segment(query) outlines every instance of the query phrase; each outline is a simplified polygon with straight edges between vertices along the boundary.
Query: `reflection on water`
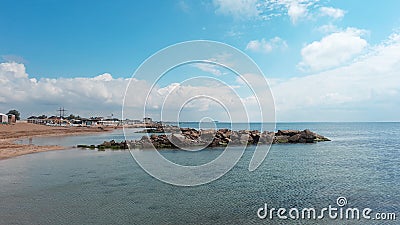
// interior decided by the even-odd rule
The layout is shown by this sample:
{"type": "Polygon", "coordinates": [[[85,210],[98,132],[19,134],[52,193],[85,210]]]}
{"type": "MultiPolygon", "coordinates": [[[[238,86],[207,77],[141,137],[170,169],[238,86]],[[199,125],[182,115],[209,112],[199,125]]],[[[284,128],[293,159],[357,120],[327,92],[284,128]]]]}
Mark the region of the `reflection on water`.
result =
{"type": "MultiPolygon", "coordinates": [[[[324,221],[260,220],[256,215],[256,211],[266,203],[272,207],[308,207],[323,208],[330,204],[335,206],[337,197],[342,196],[347,198],[349,206],[361,208],[368,207],[380,212],[400,212],[400,193],[399,189],[400,177],[398,170],[400,166],[400,123],[294,123],[292,124],[278,124],[278,129],[303,129],[308,128],[332,139],[334,141],[315,144],[291,144],[273,145],[264,163],[254,173],[247,170],[252,154],[253,148],[248,148],[243,157],[233,169],[220,179],[209,184],[190,188],[172,186],[161,182],[147,175],[134,161],[128,151],[111,151],[101,152],[86,150],[73,150],[57,151],[28,155],[8,160],[0,161],[0,224],[250,224],[255,223],[280,224],[346,224],[347,221],[322,220],[324,221]]],[[[166,151],[161,153],[175,162],[188,163],[192,161],[205,162],[219,154],[221,150],[216,149],[196,152],[166,151]]],[[[113,133],[68,137],[72,139],[54,139],[68,146],[74,142],[86,144],[98,143],[121,136],[120,130],[113,133]]],[[[350,224],[378,224],[370,221],[350,221],[350,224]]],[[[39,140],[34,138],[33,143],[39,140]]]]}

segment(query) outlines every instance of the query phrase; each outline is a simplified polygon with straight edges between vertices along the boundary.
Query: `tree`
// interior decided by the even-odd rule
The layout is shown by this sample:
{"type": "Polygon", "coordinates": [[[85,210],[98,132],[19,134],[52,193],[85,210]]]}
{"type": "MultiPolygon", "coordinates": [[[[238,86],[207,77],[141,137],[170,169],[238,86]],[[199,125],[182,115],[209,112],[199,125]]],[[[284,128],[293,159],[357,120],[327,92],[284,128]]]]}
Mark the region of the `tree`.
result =
{"type": "Polygon", "coordinates": [[[14,109],[11,110],[6,114],[10,114],[15,115],[16,120],[20,120],[20,115],[19,111],[18,111],[14,109]]]}
{"type": "Polygon", "coordinates": [[[76,116],[72,114],[71,114],[66,118],[69,120],[76,119],[80,119],[80,116],[78,115],[76,116]]]}
{"type": "Polygon", "coordinates": [[[46,115],[42,115],[37,117],[40,119],[46,119],[48,117],[46,115]]]}

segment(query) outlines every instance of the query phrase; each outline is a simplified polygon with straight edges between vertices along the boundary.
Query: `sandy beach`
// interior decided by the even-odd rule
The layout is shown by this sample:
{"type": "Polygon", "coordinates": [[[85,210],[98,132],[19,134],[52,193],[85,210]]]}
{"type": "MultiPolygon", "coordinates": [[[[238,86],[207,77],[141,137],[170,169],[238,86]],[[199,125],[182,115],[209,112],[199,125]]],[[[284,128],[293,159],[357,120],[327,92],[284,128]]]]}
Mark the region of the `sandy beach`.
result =
{"type": "Polygon", "coordinates": [[[49,126],[26,123],[18,123],[11,125],[0,125],[0,160],[27,154],[55,150],[60,150],[65,149],[61,146],[54,145],[50,146],[25,145],[13,143],[14,141],[20,138],[25,138],[41,136],[53,136],[85,134],[100,132],[105,132],[113,130],[115,128],[88,127],[53,127],[49,126]]]}

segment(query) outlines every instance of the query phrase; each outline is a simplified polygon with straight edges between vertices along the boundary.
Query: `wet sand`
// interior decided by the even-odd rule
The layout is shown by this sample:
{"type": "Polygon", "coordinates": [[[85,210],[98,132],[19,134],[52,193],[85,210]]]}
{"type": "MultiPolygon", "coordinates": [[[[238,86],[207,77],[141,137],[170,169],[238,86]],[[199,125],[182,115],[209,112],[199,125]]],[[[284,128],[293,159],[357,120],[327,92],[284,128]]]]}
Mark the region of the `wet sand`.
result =
{"type": "Polygon", "coordinates": [[[20,138],[25,138],[43,136],[61,136],[70,135],[87,134],[101,132],[105,132],[110,131],[115,129],[111,127],[107,128],[99,127],[54,127],[20,122],[12,125],[0,125],[0,159],[6,159],[22,155],[40,152],[56,150],[61,150],[65,147],[55,145],[47,146],[28,145],[22,144],[16,144],[15,141],[20,138]]]}

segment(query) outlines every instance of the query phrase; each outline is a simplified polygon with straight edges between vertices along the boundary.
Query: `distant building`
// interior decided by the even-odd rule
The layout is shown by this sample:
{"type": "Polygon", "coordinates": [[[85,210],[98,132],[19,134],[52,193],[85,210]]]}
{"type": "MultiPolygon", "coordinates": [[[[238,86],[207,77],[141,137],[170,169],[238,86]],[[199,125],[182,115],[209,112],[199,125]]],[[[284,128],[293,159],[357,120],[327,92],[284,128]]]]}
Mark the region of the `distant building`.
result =
{"type": "Polygon", "coordinates": [[[8,124],[8,115],[1,113],[0,114],[0,123],[3,124],[8,124]]]}
{"type": "Polygon", "coordinates": [[[111,119],[104,119],[97,122],[99,125],[106,126],[118,126],[122,124],[122,123],[119,119],[115,118],[111,119]]]}
{"type": "Polygon", "coordinates": [[[99,121],[100,121],[100,119],[92,118],[89,119],[85,118],[81,118],[79,119],[73,119],[68,122],[70,122],[70,126],[88,126],[86,127],[93,126],[97,126],[99,121]]]}
{"type": "Polygon", "coordinates": [[[147,124],[153,123],[152,118],[146,117],[143,119],[143,121],[146,125],[147,124]]]}
{"type": "Polygon", "coordinates": [[[32,117],[27,118],[27,122],[30,123],[45,125],[49,125],[66,124],[66,120],[63,120],[62,118],[55,116],[48,117],[48,118],[40,116],[41,117],[34,116],[30,116],[32,117]]]}
{"type": "Polygon", "coordinates": [[[140,120],[133,120],[133,123],[136,124],[141,124],[143,122],[140,120]]]}
{"type": "Polygon", "coordinates": [[[123,121],[122,120],[123,125],[131,125],[135,124],[134,120],[126,119],[123,121]]]}
{"type": "Polygon", "coordinates": [[[11,125],[12,124],[16,123],[16,116],[13,114],[8,114],[8,121],[11,125]]]}

